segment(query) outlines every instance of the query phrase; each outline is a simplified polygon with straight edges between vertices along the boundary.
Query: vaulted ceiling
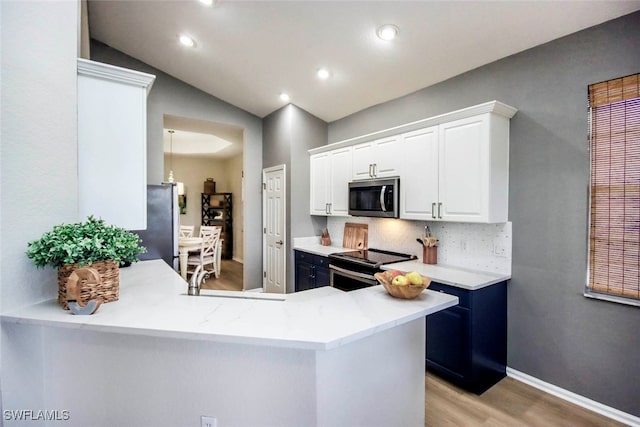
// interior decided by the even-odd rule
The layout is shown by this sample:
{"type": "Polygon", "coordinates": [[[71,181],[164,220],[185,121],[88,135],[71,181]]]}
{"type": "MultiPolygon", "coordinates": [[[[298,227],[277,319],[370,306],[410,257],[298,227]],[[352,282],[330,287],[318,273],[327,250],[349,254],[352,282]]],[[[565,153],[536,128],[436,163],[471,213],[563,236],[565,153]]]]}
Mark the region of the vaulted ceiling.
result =
{"type": "Polygon", "coordinates": [[[640,9],[640,1],[291,1],[240,1],[218,0],[210,7],[198,0],[166,1],[103,1],[89,0],[90,36],[221,99],[261,117],[266,116],[286,103],[278,98],[281,92],[289,93],[292,103],[326,121],[330,122],[376,104],[385,102],[526,49],[640,9]],[[375,33],[381,24],[395,24],[399,29],[398,37],[391,42],[380,40],[375,33]],[[182,33],[195,39],[195,47],[187,48],[178,42],[182,33]],[[320,80],[315,73],[322,67],[329,69],[330,78],[320,80]]]}

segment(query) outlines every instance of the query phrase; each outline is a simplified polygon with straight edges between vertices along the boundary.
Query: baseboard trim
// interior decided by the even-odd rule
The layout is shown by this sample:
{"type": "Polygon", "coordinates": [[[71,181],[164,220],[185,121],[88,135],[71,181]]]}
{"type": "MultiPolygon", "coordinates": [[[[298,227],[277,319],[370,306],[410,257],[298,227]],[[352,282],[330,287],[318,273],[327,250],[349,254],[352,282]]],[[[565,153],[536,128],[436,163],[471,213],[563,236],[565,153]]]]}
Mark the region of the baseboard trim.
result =
{"type": "Polygon", "coordinates": [[[232,257],[232,261],[233,260],[242,264],[244,263],[243,258],[232,257]]]}
{"type": "Polygon", "coordinates": [[[640,418],[595,401],[567,390],[541,380],[537,378],[511,368],[507,367],[506,372],[507,376],[532,386],[543,391],[609,418],[622,423],[635,427],[640,427],[640,418]]]}

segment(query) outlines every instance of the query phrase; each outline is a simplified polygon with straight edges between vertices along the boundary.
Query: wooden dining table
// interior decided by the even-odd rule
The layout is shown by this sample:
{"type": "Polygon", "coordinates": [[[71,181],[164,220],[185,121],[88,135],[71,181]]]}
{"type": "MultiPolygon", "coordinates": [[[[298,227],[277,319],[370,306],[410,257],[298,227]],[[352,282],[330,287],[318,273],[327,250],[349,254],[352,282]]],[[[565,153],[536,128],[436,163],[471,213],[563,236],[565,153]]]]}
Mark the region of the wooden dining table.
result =
{"type": "MultiPolygon", "coordinates": [[[[178,239],[179,259],[179,265],[181,277],[186,281],[187,279],[187,264],[189,252],[200,251],[203,238],[201,237],[181,237],[178,239]]],[[[221,263],[221,247],[224,239],[219,239],[216,251],[216,265],[218,273],[220,273],[221,263]]]]}

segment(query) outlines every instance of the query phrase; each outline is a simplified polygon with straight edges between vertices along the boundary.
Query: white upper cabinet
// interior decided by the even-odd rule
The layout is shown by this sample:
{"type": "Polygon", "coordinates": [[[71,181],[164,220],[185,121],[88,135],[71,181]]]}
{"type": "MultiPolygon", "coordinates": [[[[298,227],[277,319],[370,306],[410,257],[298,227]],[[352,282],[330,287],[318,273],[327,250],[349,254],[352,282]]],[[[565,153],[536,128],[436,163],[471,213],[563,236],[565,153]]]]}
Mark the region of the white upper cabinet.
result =
{"type": "Polygon", "coordinates": [[[483,113],[445,122],[439,125],[439,194],[437,219],[448,221],[464,222],[501,223],[508,221],[509,167],[509,138],[510,120],[517,110],[500,102],[494,101],[475,107],[483,113]]]}
{"type": "Polygon", "coordinates": [[[352,171],[352,147],[346,147],[310,156],[310,215],[339,216],[348,216],[348,183],[351,179],[352,171]]]}
{"type": "Polygon", "coordinates": [[[330,190],[329,186],[330,166],[329,166],[331,154],[330,151],[310,156],[310,215],[329,215],[329,210],[330,190]]]}
{"type": "MultiPolygon", "coordinates": [[[[517,109],[496,101],[486,103],[404,125],[385,131],[336,143],[324,148],[311,150],[313,158],[336,150],[353,147],[353,180],[393,176],[400,176],[400,218],[414,220],[491,223],[500,223],[508,221],[509,163],[509,119],[516,113],[517,109]]],[[[349,176],[333,176],[332,184],[336,191],[344,190],[347,199],[349,176]]],[[[324,199],[318,198],[316,214],[329,215],[324,199]]],[[[314,211],[314,176],[312,160],[312,214],[314,211]]]]}
{"type": "Polygon", "coordinates": [[[357,145],[353,147],[353,180],[377,178],[381,178],[399,175],[399,169],[402,159],[398,156],[401,140],[400,136],[397,135],[357,145]]]}
{"type": "Polygon", "coordinates": [[[156,76],[78,58],[78,155],[79,215],[82,220],[90,215],[103,218],[107,223],[131,230],[146,229],[146,169],[147,95],[156,76]]]}
{"type": "Polygon", "coordinates": [[[433,126],[428,128],[410,132],[402,135],[402,153],[395,154],[403,159],[403,164],[400,170],[400,217],[405,219],[426,220],[432,220],[432,203],[438,200],[438,126],[433,126]]]}
{"type": "Polygon", "coordinates": [[[350,148],[339,149],[332,152],[330,167],[330,184],[331,199],[330,214],[333,215],[347,216],[349,202],[348,185],[352,172],[352,149],[350,148]]]}
{"type": "Polygon", "coordinates": [[[461,119],[425,129],[403,134],[404,141],[403,156],[409,166],[401,169],[401,208],[400,217],[406,219],[437,221],[493,223],[507,222],[508,217],[509,119],[498,115],[487,113],[480,115],[461,119]]]}
{"type": "MultiPolygon", "coordinates": [[[[442,220],[464,222],[505,222],[507,218],[507,205],[494,198],[494,194],[508,193],[508,142],[502,145],[507,151],[498,153],[502,162],[492,161],[492,142],[489,135],[491,120],[489,113],[479,116],[463,119],[439,125],[439,197],[437,201],[437,218],[442,220]],[[507,174],[501,172],[505,167],[507,174]]],[[[502,143],[496,140],[494,146],[502,143]]]]}

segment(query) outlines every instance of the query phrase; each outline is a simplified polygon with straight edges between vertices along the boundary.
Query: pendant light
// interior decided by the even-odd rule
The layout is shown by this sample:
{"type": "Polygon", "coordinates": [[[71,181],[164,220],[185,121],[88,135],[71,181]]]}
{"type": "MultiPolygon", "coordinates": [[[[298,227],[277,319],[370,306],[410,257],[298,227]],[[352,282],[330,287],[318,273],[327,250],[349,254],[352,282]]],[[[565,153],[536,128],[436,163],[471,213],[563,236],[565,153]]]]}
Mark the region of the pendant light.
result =
{"type": "MultiPolygon", "coordinates": [[[[171,183],[175,182],[172,166],[173,166],[173,135],[175,132],[175,130],[167,130],[170,135],[170,168],[168,177],[167,182],[171,183]]],[[[178,193],[178,195],[185,195],[185,187],[183,182],[176,182],[178,193]]]]}

